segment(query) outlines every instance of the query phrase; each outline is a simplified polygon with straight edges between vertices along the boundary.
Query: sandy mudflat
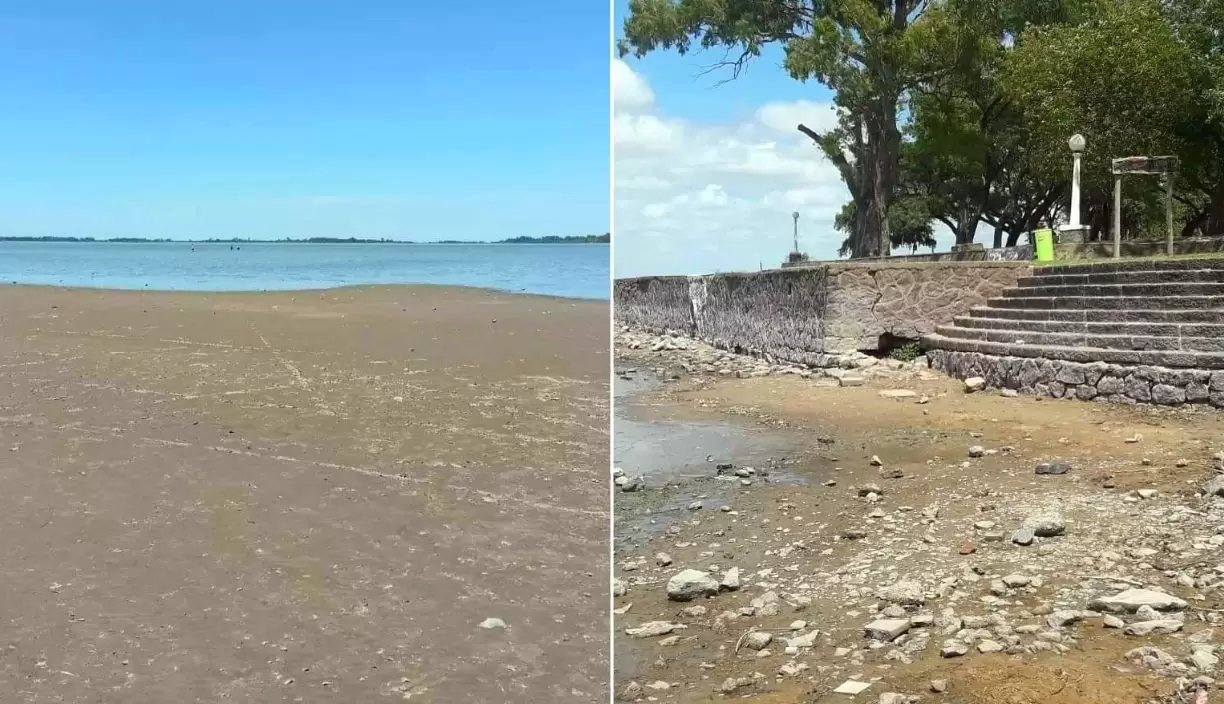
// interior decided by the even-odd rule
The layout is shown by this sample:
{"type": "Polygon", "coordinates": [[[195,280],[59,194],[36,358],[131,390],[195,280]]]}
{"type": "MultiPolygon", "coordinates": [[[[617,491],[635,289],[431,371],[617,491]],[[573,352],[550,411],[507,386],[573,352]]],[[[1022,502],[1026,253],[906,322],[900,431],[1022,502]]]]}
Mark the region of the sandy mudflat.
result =
{"type": "Polygon", "coordinates": [[[0,291],[0,559],[4,566],[0,619],[0,702],[370,702],[594,702],[607,700],[607,602],[608,304],[435,287],[382,287],[260,294],[149,293],[4,286],[0,291]],[[505,620],[508,630],[478,628],[489,617],[505,620]]]}

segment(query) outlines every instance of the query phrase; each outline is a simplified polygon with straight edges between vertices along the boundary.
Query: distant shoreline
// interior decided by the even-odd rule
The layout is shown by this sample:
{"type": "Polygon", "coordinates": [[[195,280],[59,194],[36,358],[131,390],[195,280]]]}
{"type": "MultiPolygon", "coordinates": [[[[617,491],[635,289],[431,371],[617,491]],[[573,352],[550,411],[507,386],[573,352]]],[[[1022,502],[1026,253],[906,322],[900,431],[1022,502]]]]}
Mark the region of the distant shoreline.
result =
{"type": "Polygon", "coordinates": [[[0,236],[0,242],[47,243],[77,243],[146,244],[150,243],[165,244],[391,244],[414,245],[489,245],[512,244],[610,244],[610,235],[599,235],[556,237],[520,237],[494,241],[466,241],[452,240],[420,241],[360,238],[313,238],[268,240],[235,238],[229,239],[182,240],[143,238],[89,238],[67,237],[28,237],[0,236]]]}

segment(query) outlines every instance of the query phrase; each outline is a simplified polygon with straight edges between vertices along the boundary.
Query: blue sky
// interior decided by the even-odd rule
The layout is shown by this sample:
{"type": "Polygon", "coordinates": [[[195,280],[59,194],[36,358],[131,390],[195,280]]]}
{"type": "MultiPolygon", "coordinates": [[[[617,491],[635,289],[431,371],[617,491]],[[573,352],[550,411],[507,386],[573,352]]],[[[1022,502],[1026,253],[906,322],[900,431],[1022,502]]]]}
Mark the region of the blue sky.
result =
{"type": "MultiPolygon", "coordinates": [[[[723,57],[720,50],[685,55],[660,51],[641,59],[614,60],[615,270],[617,277],[665,274],[695,274],[777,267],[792,248],[793,211],[800,213],[800,249],[814,258],[834,259],[844,236],[832,229],[833,218],[849,197],[837,171],[795,127],[801,122],[817,130],[835,125],[831,91],[814,81],[797,82],[783,71],[781,48],[772,47],[733,82],[725,70],[702,76],[703,71],[723,57]]],[[[629,3],[617,0],[614,32],[620,38],[629,3]]]]}
{"type": "Polygon", "coordinates": [[[285,0],[187,2],[114,0],[29,0],[0,7],[0,235],[138,236],[175,238],[352,236],[409,239],[496,239],[513,236],[604,232],[609,227],[608,9],[599,2],[512,3],[492,0],[446,3],[365,0],[356,3],[285,0]]]}

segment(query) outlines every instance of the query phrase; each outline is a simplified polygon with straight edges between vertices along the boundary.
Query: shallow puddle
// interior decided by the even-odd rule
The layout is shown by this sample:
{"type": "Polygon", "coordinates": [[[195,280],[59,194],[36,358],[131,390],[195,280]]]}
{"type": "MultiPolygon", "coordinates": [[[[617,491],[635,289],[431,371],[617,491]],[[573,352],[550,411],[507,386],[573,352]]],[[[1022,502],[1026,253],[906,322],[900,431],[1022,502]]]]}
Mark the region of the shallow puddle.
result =
{"type": "Polygon", "coordinates": [[[728,463],[738,467],[770,468],[772,481],[788,482],[799,481],[795,475],[770,464],[781,462],[798,447],[794,436],[739,425],[726,421],[685,421],[650,419],[650,408],[639,403],[638,397],[661,387],[661,382],[638,373],[629,380],[619,376],[614,380],[614,465],[632,476],[643,475],[652,486],[689,479],[708,478],[716,474],[718,464],[728,463]]]}

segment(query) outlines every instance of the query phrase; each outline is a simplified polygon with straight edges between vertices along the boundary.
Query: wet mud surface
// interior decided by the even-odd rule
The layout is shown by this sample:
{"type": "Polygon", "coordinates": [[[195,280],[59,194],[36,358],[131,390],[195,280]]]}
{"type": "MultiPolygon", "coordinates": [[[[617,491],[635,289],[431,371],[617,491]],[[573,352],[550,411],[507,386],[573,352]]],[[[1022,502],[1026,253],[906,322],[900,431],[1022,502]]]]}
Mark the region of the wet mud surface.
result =
{"type": "Polygon", "coordinates": [[[382,287],[260,294],[106,292],[0,286],[0,547],[5,597],[0,602],[0,702],[607,701],[606,603],[608,407],[606,304],[432,287],[382,287]],[[480,628],[491,617],[507,627],[480,628]]]}

